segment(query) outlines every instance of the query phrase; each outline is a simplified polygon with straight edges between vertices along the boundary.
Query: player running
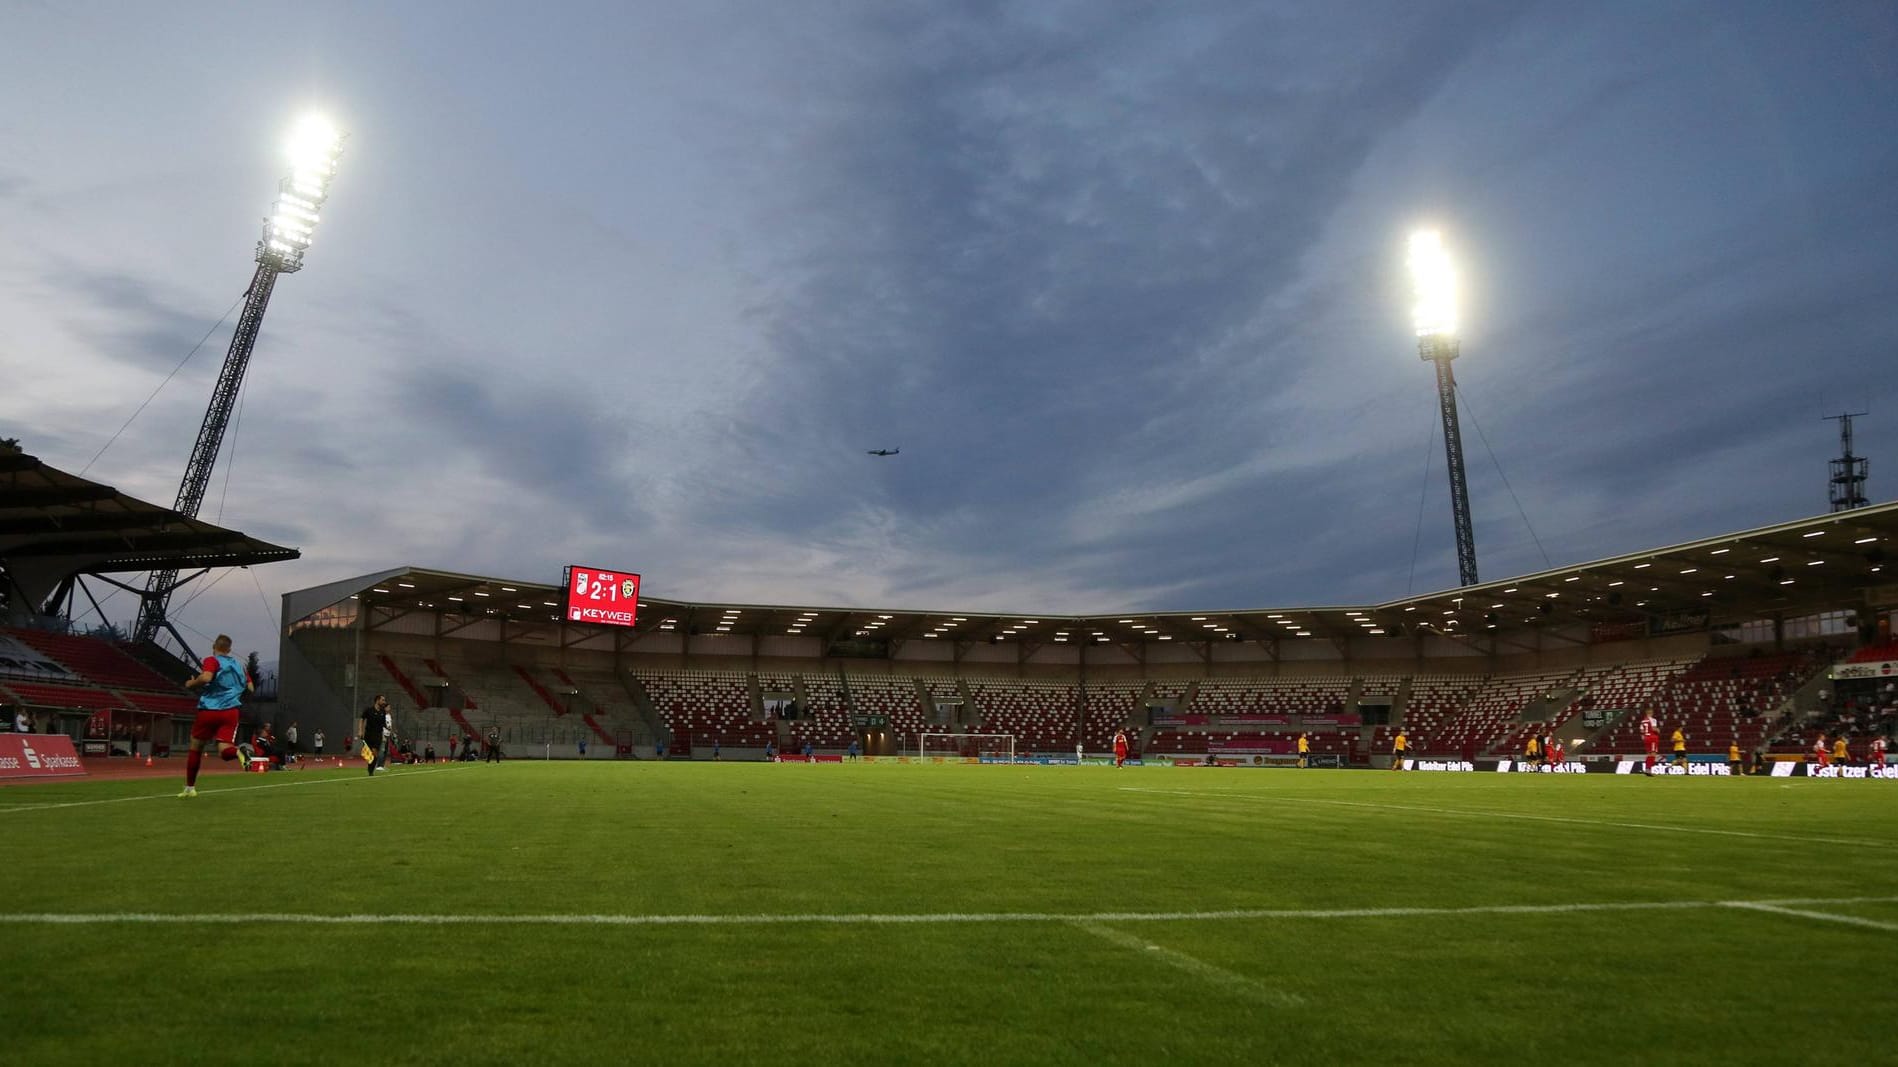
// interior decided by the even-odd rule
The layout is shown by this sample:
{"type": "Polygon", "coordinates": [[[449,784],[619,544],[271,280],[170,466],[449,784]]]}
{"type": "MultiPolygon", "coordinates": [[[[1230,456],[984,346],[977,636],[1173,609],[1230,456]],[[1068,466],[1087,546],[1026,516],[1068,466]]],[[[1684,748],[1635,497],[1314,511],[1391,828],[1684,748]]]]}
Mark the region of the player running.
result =
{"type": "Polygon", "coordinates": [[[1730,741],[1728,753],[1729,768],[1731,776],[1743,776],[1745,769],[1740,748],[1736,739],[1730,741]]]}
{"type": "Polygon", "coordinates": [[[203,658],[200,674],[184,683],[187,689],[202,689],[192,724],[186,767],[186,784],[179,797],[196,798],[195,782],[200,771],[203,751],[208,742],[218,743],[221,760],[239,762],[240,770],[248,767],[249,757],[234,744],[242,695],[255,689],[239,660],[230,655],[232,644],[230,636],[219,634],[213,642],[213,655],[203,658]]]}
{"type": "Polygon", "coordinates": [[[1129,754],[1129,743],[1128,738],[1124,730],[1117,730],[1113,740],[1114,764],[1116,768],[1124,766],[1129,754]]]}
{"type": "Polygon", "coordinates": [[[1660,737],[1660,727],[1651,710],[1645,712],[1640,722],[1641,731],[1645,750],[1645,773],[1651,776],[1658,760],[1660,737]]]}
{"type": "Polygon", "coordinates": [[[1830,766],[1830,759],[1824,733],[1820,732],[1815,741],[1812,752],[1812,761],[1814,766],[1818,768],[1825,768],[1830,766]]]}
{"type": "Polygon", "coordinates": [[[1842,731],[1836,738],[1833,748],[1833,760],[1836,765],[1844,766],[1850,763],[1850,756],[1847,738],[1842,731]]]}
{"type": "Polygon", "coordinates": [[[1684,768],[1688,765],[1687,745],[1683,730],[1677,726],[1671,734],[1672,761],[1675,766],[1684,768]]]}
{"type": "Polygon", "coordinates": [[[1883,768],[1886,762],[1887,746],[1887,739],[1882,735],[1878,735],[1871,741],[1867,751],[1867,759],[1868,765],[1874,768],[1883,768]]]}

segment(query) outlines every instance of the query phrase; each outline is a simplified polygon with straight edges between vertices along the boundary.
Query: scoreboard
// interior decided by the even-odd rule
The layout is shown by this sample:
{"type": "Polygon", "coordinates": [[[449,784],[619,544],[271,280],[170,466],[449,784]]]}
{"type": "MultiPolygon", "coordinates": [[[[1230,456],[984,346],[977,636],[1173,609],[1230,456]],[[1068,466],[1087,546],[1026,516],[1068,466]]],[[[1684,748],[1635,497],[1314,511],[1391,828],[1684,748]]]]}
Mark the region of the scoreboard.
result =
{"type": "Polygon", "coordinates": [[[635,623],[639,594],[640,574],[574,565],[565,569],[565,602],[563,614],[567,621],[631,627],[635,623]]]}

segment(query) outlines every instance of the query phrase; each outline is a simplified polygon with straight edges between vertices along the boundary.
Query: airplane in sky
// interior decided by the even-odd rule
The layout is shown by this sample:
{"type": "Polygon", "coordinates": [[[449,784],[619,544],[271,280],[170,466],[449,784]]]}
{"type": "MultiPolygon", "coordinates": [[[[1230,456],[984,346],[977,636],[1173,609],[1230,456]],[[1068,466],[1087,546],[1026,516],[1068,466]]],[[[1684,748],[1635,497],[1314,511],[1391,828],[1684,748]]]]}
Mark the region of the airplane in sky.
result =
{"type": "Polygon", "coordinates": [[[866,454],[881,457],[887,457],[900,454],[900,448],[898,449],[885,449],[869,450],[866,454]]]}

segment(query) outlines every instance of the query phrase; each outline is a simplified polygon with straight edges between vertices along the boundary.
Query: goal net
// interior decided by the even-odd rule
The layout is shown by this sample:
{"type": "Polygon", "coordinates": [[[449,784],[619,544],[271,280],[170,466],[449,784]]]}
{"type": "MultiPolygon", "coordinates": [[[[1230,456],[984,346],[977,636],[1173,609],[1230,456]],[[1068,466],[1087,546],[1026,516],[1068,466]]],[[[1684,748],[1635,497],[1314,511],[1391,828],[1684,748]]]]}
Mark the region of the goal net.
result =
{"type": "Polygon", "coordinates": [[[1013,761],[1016,755],[1015,734],[923,733],[919,738],[919,757],[923,759],[973,759],[986,758],[1013,761]]]}

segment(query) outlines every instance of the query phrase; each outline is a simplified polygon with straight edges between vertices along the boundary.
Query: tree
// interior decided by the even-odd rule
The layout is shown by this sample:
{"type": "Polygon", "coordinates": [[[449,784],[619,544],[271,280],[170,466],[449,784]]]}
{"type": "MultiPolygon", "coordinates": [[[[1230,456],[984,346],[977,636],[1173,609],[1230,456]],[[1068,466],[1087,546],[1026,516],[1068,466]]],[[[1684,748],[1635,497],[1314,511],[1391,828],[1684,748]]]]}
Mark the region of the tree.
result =
{"type": "Polygon", "coordinates": [[[261,690],[263,681],[260,657],[258,652],[254,650],[248,653],[245,662],[246,676],[252,684],[261,690]]]}

